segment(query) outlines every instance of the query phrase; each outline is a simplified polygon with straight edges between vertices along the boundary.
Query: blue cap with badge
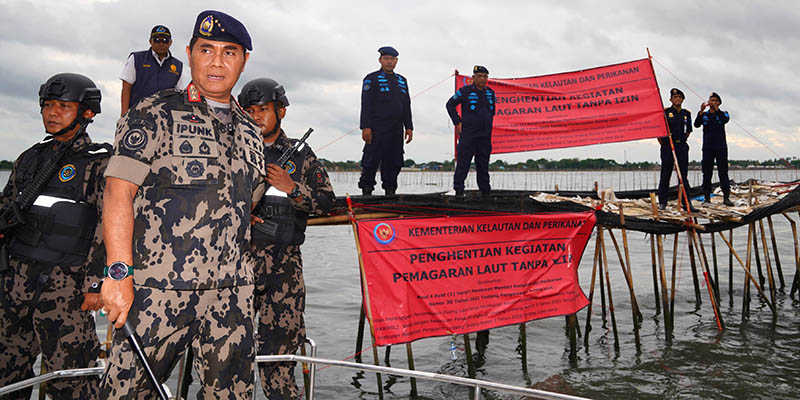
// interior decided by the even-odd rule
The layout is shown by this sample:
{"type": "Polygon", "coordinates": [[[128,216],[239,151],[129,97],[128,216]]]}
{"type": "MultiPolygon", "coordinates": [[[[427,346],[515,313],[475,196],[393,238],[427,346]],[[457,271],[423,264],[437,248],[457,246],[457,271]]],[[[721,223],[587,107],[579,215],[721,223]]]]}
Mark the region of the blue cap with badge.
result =
{"type": "Polygon", "coordinates": [[[381,56],[386,55],[390,56],[397,57],[399,54],[397,50],[390,46],[386,46],[379,48],[378,51],[381,56]]]}
{"type": "Polygon", "coordinates": [[[233,17],[220,11],[211,10],[207,10],[198,14],[192,36],[195,37],[201,37],[209,40],[230,42],[242,45],[246,50],[251,51],[252,47],[251,37],[242,23],[233,17]]]}

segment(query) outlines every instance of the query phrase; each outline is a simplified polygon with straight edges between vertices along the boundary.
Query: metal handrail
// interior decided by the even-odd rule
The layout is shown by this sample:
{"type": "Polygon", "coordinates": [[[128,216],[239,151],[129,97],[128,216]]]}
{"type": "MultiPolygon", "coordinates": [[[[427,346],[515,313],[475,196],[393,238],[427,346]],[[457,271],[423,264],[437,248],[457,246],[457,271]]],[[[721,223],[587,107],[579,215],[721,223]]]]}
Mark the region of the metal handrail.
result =
{"type": "MultiPolygon", "coordinates": [[[[313,400],[316,364],[320,364],[368,372],[376,372],[422,379],[473,387],[474,389],[473,399],[480,400],[480,389],[489,389],[546,400],[586,400],[585,398],[489,381],[429,372],[391,367],[320,358],[315,357],[316,353],[316,346],[313,341],[309,339],[312,356],[286,355],[260,355],[255,358],[255,363],[270,362],[295,362],[308,363],[312,365],[309,375],[310,385],[309,400],[313,400]]],[[[0,387],[0,396],[9,393],[55,379],[99,375],[103,374],[104,366],[99,367],[53,371],[2,387],[0,387]]]]}

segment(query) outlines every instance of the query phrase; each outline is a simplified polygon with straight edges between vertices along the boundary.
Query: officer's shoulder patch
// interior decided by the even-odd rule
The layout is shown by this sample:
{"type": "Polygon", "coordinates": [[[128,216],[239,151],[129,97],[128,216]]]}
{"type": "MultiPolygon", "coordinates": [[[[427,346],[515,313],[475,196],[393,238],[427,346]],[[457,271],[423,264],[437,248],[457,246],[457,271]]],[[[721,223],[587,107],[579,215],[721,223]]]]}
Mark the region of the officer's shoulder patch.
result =
{"type": "Polygon", "coordinates": [[[121,146],[127,150],[136,151],[144,148],[148,140],[148,136],[146,132],[140,127],[131,127],[124,135],[121,141],[121,146]]]}
{"type": "Polygon", "coordinates": [[[671,112],[670,112],[667,114],[668,118],[674,118],[674,114],[671,112]]]}
{"type": "Polygon", "coordinates": [[[365,80],[364,83],[363,87],[363,91],[368,91],[370,88],[370,84],[369,80],[365,80]]]}

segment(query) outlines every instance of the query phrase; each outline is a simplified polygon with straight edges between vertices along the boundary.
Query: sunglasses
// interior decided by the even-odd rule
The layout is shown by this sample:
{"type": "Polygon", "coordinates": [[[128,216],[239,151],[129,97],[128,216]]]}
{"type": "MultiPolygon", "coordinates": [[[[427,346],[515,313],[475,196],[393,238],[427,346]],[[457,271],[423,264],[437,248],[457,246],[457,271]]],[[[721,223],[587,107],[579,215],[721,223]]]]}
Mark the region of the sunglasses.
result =
{"type": "Polygon", "coordinates": [[[165,37],[157,37],[152,39],[154,43],[169,43],[170,41],[170,39],[165,37]]]}

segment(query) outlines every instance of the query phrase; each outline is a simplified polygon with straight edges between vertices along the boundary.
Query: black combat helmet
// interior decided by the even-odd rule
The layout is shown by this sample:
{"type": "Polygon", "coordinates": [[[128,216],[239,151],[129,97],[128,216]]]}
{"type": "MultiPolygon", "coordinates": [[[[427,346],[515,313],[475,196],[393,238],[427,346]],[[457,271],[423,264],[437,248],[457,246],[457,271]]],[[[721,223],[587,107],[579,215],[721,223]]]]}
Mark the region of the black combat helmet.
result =
{"type": "MultiPolygon", "coordinates": [[[[72,101],[80,103],[82,110],[88,109],[99,115],[101,111],[101,93],[92,80],[83,75],[71,73],[61,73],[53,76],[40,86],[39,93],[39,101],[40,107],[44,107],[44,100],[51,100],[72,101]]],[[[83,111],[79,112],[79,119],[82,119],[81,115],[83,111]]]]}
{"type": "Polygon", "coordinates": [[[238,97],[238,101],[241,107],[245,108],[256,105],[261,105],[270,102],[279,101],[283,107],[289,106],[289,104],[284,87],[274,80],[267,78],[260,78],[248,82],[242,89],[238,97]]]}

